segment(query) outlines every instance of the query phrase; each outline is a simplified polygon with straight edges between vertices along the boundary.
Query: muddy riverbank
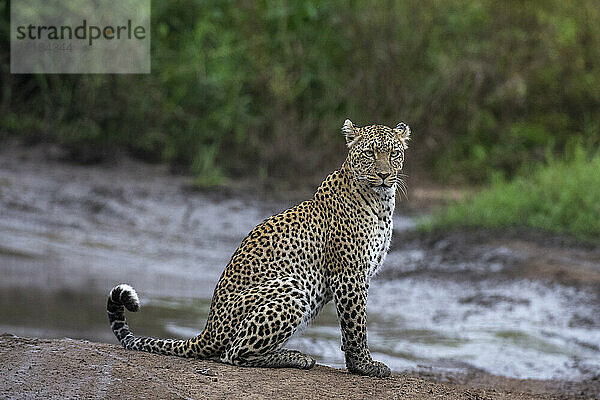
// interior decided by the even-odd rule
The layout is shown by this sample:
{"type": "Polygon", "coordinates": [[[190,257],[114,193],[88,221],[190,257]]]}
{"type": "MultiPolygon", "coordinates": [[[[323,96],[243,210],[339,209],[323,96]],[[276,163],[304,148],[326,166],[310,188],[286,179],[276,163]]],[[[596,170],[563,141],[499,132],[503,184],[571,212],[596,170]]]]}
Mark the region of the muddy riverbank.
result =
{"type": "MultiPolygon", "coordinates": [[[[0,151],[0,329],[24,337],[85,339],[96,342],[117,343],[106,322],[104,307],[108,290],[116,283],[127,282],[135,286],[142,298],[142,313],[127,314],[135,334],[182,338],[197,334],[203,327],[214,285],[235,248],[250,229],[265,218],[284,209],[311,194],[272,195],[266,192],[233,186],[223,190],[193,191],[188,178],[173,175],[163,166],[149,165],[118,157],[114,162],[86,167],[61,162],[51,147],[25,148],[7,144],[0,151]]],[[[444,196],[440,192],[410,184],[421,199],[398,203],[392,247],[382,273],[373,281],[368,304],[369,343],[375,358],[387,363],[397,373],[490,388],[502,384],[510,391],[524,391],[532,385],[547,392],[597,397],[600,372],[600,250],[595,246],[577,244],[566,238],[528,231],[489,232],[480,230],[426,235],[415,232],[413,216],[430,193],[434,203],[444,196]]],[[[339,328],[333,307],[327,306],[312,326],[289,342],[289,346],[312,354],[321,365],[343,368],[339,328]]]]}

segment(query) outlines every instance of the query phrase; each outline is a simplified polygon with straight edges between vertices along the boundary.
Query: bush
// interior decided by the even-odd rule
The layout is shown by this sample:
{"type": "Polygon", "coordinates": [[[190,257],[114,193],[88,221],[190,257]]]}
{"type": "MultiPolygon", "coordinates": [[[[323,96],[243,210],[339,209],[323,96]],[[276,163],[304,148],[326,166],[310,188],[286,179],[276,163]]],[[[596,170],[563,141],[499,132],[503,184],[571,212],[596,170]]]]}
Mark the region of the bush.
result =
{"type": "Polygon", "coordinates": [[[582,147],[578,146],[572,151],[572,155],[564,160],[551,159],[547,164],[535,166],[529,174],[523,171],[510,182],[498,176],[489,188],[481,191],[467,201],[453,204],[443,211],[439,211],[428,221],[421,224],[421,228],[427,230],[460,226],[477,226],[493,228],[504,228],[514,226],[523,226],[543,229],[554,232],[570,234],[582,240],[598,242],[600,238],[600,179],[600,152],[588,157],[582,147]]]}
{"type": "Polygon", "coordinates": [[[345,151],[339,136],[341,121],[350,116],[358,125],[372,122],[395,124],[401,119],[412,125],[414,136],[409,169],[418,163],[444,181],[484,182],[498,170],[511,177],[524,164],[542,160],[548,148],[559,153],[574,136],[591,146],[600,145],[600,10],[595,0],[527,2],[505,2],[470,0],[403,2],[316,1],[288,2],[273,0],[234,2],[226,0],[152,1],[152,75],[9,75],[8,70],[8,0],[0,0],[0,32],[3,90],[0,102],[0,137],[17,134],[30,140],[51,140],[63,143],[66,128],[70,148],[100,149],[101,157],[106,145],[126,149],[138,157],[180,165],[197,174],[200,181],[217,182],[226,174],[285,179],[293,183],[339,164],[345,151]],[[92,133],[81,132],[80,142],[69,127],[82,121],[95,128],[92,133]]]}

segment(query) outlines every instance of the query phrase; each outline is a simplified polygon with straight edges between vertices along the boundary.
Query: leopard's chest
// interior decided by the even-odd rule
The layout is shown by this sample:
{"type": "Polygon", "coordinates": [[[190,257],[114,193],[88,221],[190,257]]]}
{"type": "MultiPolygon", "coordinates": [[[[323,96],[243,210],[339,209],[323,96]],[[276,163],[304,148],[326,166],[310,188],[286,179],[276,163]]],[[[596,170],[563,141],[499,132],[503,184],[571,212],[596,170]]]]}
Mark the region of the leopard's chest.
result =
{"type": "Polygon", "coordinates": [[[367,281],[376,274],[383,264],[390,246],[393,228],[393,221],[392,217],[395,205],[395,199],[393,198],[383,201],[376,217],[376,221],[374,220],[373,228],[367,251],[368,265],[366,275],[367,281]]]}

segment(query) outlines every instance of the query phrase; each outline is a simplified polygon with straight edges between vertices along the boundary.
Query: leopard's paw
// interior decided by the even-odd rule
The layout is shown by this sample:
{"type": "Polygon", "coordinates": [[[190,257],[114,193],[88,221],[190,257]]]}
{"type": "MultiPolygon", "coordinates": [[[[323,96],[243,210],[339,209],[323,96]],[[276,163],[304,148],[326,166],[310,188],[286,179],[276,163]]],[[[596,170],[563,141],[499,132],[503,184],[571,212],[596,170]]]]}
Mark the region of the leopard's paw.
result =
{"type": "Polygon", "coordinates": [[[348,367],[349,372],[360,375],[378,377],[387,377],[391,375],[391,369],[384,364],[380,362],[370,360],[372,361],[360,363],[351,363],[348,367]]]}

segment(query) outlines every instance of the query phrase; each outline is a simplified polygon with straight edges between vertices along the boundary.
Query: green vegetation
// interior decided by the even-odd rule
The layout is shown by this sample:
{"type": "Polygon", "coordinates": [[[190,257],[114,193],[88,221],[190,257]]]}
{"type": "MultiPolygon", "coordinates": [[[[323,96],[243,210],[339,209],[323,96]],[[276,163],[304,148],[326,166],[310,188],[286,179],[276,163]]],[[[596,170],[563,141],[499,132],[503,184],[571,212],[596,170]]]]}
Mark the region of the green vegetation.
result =
{"type": "Polygon", "coordinates": [[[0,0],[0,47],[2,90],[0,97],[0,137],[17,136],[30,143],[50,140],[61,144],[76,161],[95,162],[120,149],[147,160],[168,162],[196,174],[199,184],[215,184],[227,176],[248,176],[294,183],[338,165],[343,156],[343,144],[339,137],[340,124],[348,115],[358,124],[373,122],[396,124],[400,118],[412,125],[414,138],[409,166],[417,164],[446,182],[487,182],[498,170],[510,178],[525,164],[543,160],[547,150],[559,155],[574,137],[593,148],[600,144],[600,8],[596,0],[525,2],[501,2],[489,0],[357,1],[347,0],[289,2],[281,0],[238,2],[223,0],[152,1],[152,73],[148,75],[9,75],[9,1],[0,0]]]}
{"type": "Polygon", "coordinates": [[[511,181],[498,177],[490,187],[481,191],[465,202],[456,203],[439,212],[420,227],[427,230],[460,226],[479,226],[495,228],[503,228],[513,226],[524,226],[544,229],[550,231],[570,234],[582,240],[598,242],[600,234],[600,152],[589,157],[581,147],[576,147],[572,156],[565,160],[551,159],[547,164],[534,166],[530,171],[523,171],[511,181]]]}

